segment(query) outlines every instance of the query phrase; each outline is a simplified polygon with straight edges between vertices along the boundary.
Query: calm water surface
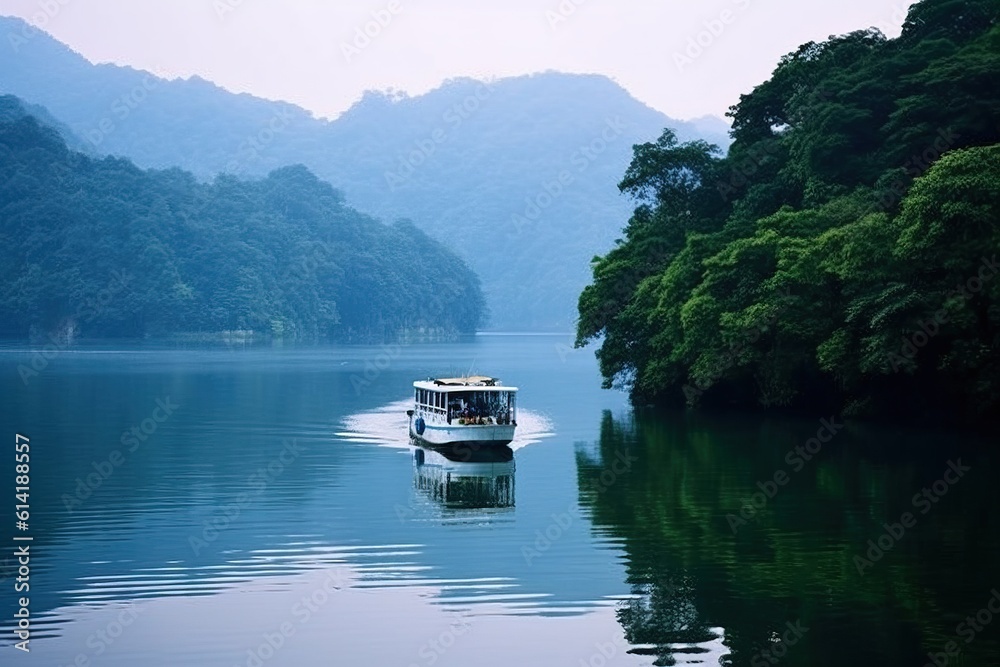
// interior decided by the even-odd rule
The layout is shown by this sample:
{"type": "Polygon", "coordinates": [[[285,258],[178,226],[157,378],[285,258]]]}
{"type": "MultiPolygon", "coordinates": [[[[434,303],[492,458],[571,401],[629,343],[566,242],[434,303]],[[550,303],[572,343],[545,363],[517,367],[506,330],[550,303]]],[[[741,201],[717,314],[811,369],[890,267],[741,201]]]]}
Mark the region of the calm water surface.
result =
{"type": "MultiPolygon", "coordinates": [[[[12,451],[15,431],[31,437],[31,609],[34,628],[30,656],[12,648],[14,518],[0,522],[1,663],[47,665],[391,666],[624,665],[926,665],[935,652],[941,664],[998,665],[1000,622],[987,606],[1000,610],[1000,528],[992,441],[959,434],[864,425],[808,419],[633,414],[621,394],[602,390],[592,351],[572,351],[570,337],[478,336],[456,343],[372,347],[183,349],[98,347],[62,351],[25,384],[17,365],[32,363],[29,349],[0,349],[0,415],[12,451]],[[510,451],[450,457],[411,448],[406,441],[406,400],[413,379],[471,371],[493,374],[521,387],[519,434],[510,451]]],[[[13,460],[2,485],[11,488],[13,460]]]]}

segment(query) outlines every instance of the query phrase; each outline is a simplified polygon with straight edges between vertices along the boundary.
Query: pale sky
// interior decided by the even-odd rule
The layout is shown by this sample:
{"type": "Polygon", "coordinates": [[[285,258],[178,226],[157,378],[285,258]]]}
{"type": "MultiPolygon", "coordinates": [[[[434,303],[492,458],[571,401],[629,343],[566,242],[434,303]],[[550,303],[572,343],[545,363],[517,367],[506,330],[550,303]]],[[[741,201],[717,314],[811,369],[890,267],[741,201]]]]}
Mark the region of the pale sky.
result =
{"type": "Polygon", "coordinates": [[[293,102],[321,116],[337,117],[368,89],[395,89],[418,95],[453,77],[492,78],[551,70],[608,75],[643,102],[675,118],[684,119],[710,114],[721,116],[744,93],[769,77],[780,57],[805,42],[875,25],[892,38],[898,35],[909,0],[579,0],[351,0],[342,2],[307,0],[0,0],[0,14],[19,16],[44,29],[92,61],[129,65],[172,78],[198,75],[229,90],[293,102]]]}

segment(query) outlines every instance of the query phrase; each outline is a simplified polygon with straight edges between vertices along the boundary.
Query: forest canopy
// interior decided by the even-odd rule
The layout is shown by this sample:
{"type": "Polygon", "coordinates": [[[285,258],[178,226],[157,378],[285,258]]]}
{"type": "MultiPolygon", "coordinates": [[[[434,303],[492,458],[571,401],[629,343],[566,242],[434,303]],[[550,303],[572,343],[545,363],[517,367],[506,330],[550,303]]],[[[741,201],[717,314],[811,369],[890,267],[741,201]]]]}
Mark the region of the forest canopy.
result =
{"type": "Polygon", "coordinates": [[[212,184],[199,183],[191,174],[177,169],[143,171],[125,159],[92,157],[70,150],[56,129],[38,121],[16,97],[0,97],[0,254],[8,277],[0,288],[0,336],[7,338],[90,337],[139,337],[252,329],[265,335],[351,340],[388,338],[407,331],[446,333],[474,331],[484,318],[484,303],[477,276],[454,254],[405,220],[388,226],[346,207],[342,194],[301,166],[282,167],[259,181],[220,175],[212,184]]]}
{"type": "Polygon", "coordinates": [[[996,254],[1000,246],[1000,87],[1000,4],[992,0],[925,0],[912,6],[900,37],[890,40],[873,28],[804,45],[781,60],[771,77],[730,108],[733,143],[727,156],[704,142],[680,143],[669,129],[655,142],[634,147],[634,158],[618,188],[638,204],[617,246],[593,261],[593,282],[580,295],[577,346],[599,341],[598,357],[606,385],[627,388],[638,403],[838,409],[845,414],[920,413],[931,408],[971,416],[986,416],[1000,407],[1000,287],[996,254]]]}

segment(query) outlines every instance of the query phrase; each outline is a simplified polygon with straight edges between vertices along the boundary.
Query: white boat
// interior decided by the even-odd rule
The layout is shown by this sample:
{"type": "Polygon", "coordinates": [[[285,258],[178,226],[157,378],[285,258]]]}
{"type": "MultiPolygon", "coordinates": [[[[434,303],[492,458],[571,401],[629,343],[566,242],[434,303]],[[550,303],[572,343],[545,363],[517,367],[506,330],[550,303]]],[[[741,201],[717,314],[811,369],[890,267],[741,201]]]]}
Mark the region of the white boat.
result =
{"type": "Polygon", "coordinates": [[[414,409],[408,410],[410,438],[418,444],[435,447],[461,445],[472,447],[508,445],[513,439],[516,426],[516,387],[504,386],[498,379],[484,376],[432,379],[414,382],[414,409]]]}

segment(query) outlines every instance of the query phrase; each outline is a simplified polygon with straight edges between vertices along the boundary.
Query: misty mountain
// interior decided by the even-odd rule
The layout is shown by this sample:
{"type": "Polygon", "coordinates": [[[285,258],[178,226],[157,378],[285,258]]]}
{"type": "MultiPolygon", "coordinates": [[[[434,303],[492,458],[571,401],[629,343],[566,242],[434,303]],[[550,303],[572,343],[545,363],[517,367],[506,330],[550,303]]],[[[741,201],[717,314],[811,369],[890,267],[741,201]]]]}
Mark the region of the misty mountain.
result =
{"type": "MultiPolygon", "coordinates": [[[[480,275],[494,329],[571,330],[575,324],[577,296],[590,279],[590,260],[611,245],[628,219],[633,205],[619,194],[616,185],[631,160],[633,144],[654,140],[668,126],[683,140],[699,138],[727,146],[727,125],[716,117],[677,122],[637,101],[616,83],[603,76],[548,73],[484,82],[457,78],[420,97],[370,91],[335,121],[323,120],[294,105],[230,92],[200,78],[166,80],[143,71],[112,65],[95,65],[39,30],[10,49],[0,49],[0,90],[45,107],[97,153],[126,156],[142,167],[180,167],[207,181],[220,172],[253,178],[289,164],[301,163],[342,191],[351,206],[383,219],[406,218],[453,249],[480,275]]],[[[20,19],[0,18],[0,34],[21,31],[20,19]]]]}

